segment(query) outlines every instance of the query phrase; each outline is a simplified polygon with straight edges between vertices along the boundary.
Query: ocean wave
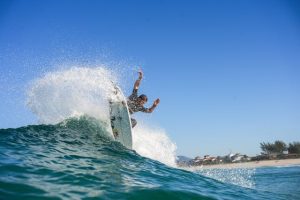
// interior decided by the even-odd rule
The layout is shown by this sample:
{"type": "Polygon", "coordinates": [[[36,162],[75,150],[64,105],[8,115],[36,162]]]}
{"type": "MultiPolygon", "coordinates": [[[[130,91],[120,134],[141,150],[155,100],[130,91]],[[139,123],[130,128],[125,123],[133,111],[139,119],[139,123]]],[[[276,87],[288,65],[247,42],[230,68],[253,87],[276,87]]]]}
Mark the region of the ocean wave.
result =
{"type": "Polygon", "coordinates": [[[12,129],[0,129],[0,199],[86,199],[90,198],[101,199],[238,199],[270,199],[275,194],[237,186],[223,182],[192,172],[171,167],[155,160],[144,157],[133,150],[127,149],[119,143],[114,141],[107,133],[102,122],[90,116],[83,116],[67,119],[57,124],[51,125],[33,125],[12,129]]]}

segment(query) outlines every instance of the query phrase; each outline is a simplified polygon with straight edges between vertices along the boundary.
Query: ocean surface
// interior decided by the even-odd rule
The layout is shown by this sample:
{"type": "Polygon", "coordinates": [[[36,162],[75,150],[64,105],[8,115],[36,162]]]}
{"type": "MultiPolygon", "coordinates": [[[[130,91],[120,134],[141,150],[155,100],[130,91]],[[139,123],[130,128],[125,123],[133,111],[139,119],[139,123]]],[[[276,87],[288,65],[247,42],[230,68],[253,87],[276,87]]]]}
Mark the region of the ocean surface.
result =
{"type": "Polygon", "coordinates": [[[207,170],[191,171],[187,169],[180,169],[140,155],[134,150],[129,150],[108,137],[102,123],[93,118],[85,116],[77,118],[71,118],[54,125],[34,125],[12,129],[0,129],[0,200],[27,199],[132,199],[256,199],[300,199],[300,166],[249,169],[207,170]]]}
{"type": "Polygon", "coordinates": [[[0,200],[70,199],[167,199],[280,199],[300,199],[300,166],[279,167],[252,169],[216,169],[206,170],[202,169],[178,168],[176,164],[176,145],[162,128],[144,122],[140,119],[133,132],[133,150],[127,149],[113,139],[109,122],[109,116],[108,99],[110,99],[114,87],[112,81],[121,86],[127,85],[119,82],[116,73],[102,66],[92,68],[80,67],[73,67],[52,72],[48,72],[43,76],[34,80],[30,84],[26,93],[26,105],[37,117],[36,125],[29,125],[17,128],[0,129],[0,200]]]}

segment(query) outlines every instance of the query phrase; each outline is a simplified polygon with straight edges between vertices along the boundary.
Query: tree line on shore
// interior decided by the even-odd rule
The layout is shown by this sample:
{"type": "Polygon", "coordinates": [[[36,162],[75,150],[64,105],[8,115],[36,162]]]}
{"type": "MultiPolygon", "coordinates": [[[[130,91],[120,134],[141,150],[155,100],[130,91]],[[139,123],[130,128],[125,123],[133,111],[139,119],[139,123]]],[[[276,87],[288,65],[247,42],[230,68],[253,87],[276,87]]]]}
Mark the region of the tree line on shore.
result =
{"type": "Polygon", "coordinates": [[[262,151],[263,154],[269,154],[267,155],[274,154],[283,154],[286,152],[289,154],[300,154],[300,142],[293,142],[288,144],[288,145],[282,141],[278,140],[273,143],[266,143],[264,142],[260,143],[260,147],[262,151]]]}
{"type": "Polygon", "coordinates": [[[197,156],[193,159],[188,158],[183,156],[179,156],[176,163],[180,166],[193,166],[208,165],[217,164],[234,163],[254,161],[268,160],[281,159],[289,159],[300,158],[300,142],[294,142],[287,144],[282,141],[278,140],[273,143],[265,142],[260,143],[260,147],[262,151],[260,155],[255,155],[257,156],[250,157],[246,155],[242,155],[238,153],[234,154],[231,153],[227,155],[223,156],[212,157],[207,155],[202,158],[199,156],[197,156]]]}

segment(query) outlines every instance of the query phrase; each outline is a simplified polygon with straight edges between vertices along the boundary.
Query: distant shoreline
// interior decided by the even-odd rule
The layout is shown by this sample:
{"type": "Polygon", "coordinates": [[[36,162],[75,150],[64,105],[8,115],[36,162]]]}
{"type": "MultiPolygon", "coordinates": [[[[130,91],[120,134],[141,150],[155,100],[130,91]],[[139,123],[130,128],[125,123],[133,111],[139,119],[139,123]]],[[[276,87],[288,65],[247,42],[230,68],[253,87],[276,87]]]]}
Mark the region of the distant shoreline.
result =
{"type": "Polygon", "coordinates": [[[238,163],[233,163],[219,164],[209,165],[193,166],[190,168],[201,169],[222,169],[241,168],[250,168],[269,167],[283,166],[296,165],[300,165],[300,158],[296,158],[298,159],[286,159],[268,160],[254,161],[238,163]]]}

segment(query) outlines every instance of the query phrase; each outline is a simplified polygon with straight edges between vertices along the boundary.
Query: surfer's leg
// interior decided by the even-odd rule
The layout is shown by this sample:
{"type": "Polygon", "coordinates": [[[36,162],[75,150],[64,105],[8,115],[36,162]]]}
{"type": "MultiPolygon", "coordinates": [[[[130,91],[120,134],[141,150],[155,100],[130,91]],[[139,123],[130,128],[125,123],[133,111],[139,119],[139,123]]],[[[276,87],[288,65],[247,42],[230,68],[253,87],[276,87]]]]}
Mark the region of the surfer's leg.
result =
{"type": "Polygon", "coordinates": [[[137,122],[135,119],[131,118],[132,129],[133,128],[136,126],[137,122]]]}

